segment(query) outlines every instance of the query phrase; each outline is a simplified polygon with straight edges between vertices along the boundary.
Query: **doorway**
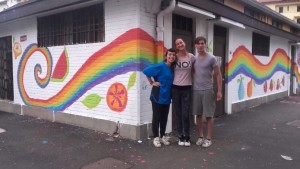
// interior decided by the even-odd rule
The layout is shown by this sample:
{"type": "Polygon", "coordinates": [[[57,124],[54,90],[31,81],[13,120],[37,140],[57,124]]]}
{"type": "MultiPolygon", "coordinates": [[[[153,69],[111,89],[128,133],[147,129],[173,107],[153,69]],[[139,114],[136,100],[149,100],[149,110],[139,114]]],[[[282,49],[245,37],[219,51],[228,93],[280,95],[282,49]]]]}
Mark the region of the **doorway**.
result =
{"type": "Polygon", "coordinates": [[[290,65],[291,63],[290,68],[290,87],[289,92],[290,90],[290,96],[295,95],[294,90],[294,71],[293,69],[295,65],[295,59],[296,51],[295,46],[292,45],[291,48],[291,61],[290,65]]]}
{"type": "Polygon", "coordinates": [[[6,37],[1,37],[0,40],[0,99],[4,100],[8,100],[12,101],[14,100],[13,87],[13,74],[12,55],[12,37],[10,36],[6,37]]]}
{"type": "Polygon", "coordinates": [[[193,40],[194,40],[193,35],[193,20],[194,19],[183,16],[175,14],[173,14],[172,19],[172,46],[175,50],[175,45],[174,43],[175,39],[180,38],[186,43],[186,48],[188,52],[193,53],[194,49],[194,45],[193,40]]]}
{"type": "MultiPolygon", "coordinates": [[[[227,51],[227,32],[228,32],[227,28],[215,25],[214,26],[214,30],[213,49],[213,53],[217,58],[218,63],[220,67],[220,69],[222,76],[222,91],[223,99],[220,101],[216,102],[216,110],[215,115],[216,117],[225,114],[225,86],[224,82],[225,70],[225,59],[227,51]]],[[[214,87],[215,95],[217,92],[217,86],[216,77],[214,77],[214,87]]]]}
{"type": "MultiPolygon", "coordinates": [[[[177,14],[173,14],[172,19],[172,46],[175,50],[175,44],[174,42],[177,38],[181,38],[186,44],[186,50],[190,53],[194,53],[194,47],[193,24],[193,19],[188,17],[182,16],[177,14]]],[[[172,130],[177,129],[176,114],[175,109],[173,103],[172,105],[172,130]]],[[[192,113],[189,114],[191,115],[190,117],[191,123],[190,121],[191,126],[194,122],[193,121],[193,117],[192,113]]],[[[193,102],[189,103],[192,104],[192,103],[193,102]]]]}

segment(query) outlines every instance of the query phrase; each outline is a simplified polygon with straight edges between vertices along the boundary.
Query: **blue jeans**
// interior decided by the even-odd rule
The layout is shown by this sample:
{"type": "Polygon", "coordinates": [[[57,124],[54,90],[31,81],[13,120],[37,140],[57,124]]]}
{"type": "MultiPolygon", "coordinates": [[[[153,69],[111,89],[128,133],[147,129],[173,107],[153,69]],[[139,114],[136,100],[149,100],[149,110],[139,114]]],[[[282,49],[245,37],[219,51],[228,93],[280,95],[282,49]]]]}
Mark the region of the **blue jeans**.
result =
{"type": "Polygon", "coordinates": [[[172,102],[174,105],[175,110],[177,119],[177,128],[179,137],[183,137],[187,140],[191,139],[190,138],[190,121],[189,116],[190,118],[191,96],[191,91],[192,87],[190,86],[177,86],[173,85],[172,92],[172,102]]]}

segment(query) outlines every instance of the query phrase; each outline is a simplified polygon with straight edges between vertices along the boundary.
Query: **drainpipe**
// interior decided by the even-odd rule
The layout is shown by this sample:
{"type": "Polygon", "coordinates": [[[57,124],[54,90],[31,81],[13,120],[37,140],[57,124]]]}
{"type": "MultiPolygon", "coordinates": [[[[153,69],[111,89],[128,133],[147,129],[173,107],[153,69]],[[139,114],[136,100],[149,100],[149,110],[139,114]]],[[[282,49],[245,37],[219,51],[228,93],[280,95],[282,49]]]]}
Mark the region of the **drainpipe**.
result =
{"type": "Polygon", "coordinates": [[[164,22],[163,17],[164,19],[165,14],[167,14],[171,12],[175,9],[176,4],[176,0],[171,0],[170,5],[165,9],[161,11],[157,14],[157,25],[156,29],[157,33],[157,52],[157,56],[162,56],[164,51],[164,42],[163,44],[164,38],[164,22]]]}

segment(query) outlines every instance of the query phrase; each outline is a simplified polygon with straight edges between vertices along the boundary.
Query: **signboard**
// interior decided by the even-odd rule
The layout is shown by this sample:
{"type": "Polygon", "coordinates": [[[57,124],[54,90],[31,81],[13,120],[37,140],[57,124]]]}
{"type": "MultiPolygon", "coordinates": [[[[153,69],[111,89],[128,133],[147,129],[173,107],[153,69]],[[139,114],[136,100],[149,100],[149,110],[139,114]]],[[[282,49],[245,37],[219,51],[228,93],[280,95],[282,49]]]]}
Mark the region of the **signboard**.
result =
{"type": "Polygon", "coordinates": [[[20,36],[20,42],[23,42],[27,40],[27,35],[24,35],[20,36]]]}

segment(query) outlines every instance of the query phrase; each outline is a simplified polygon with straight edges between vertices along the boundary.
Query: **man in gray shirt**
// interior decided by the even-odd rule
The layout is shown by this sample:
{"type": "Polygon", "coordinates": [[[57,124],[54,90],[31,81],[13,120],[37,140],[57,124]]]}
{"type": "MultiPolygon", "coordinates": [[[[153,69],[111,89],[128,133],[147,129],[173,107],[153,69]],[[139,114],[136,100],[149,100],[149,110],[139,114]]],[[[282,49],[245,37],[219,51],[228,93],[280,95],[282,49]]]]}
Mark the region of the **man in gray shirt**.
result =
{"type": "Polygon", "coordinates": [[[198,54],[195,60],[194,69],[194,73],[193,96],[193,114],[197,116],[197,121],[198,135],[199,137],[196,143],[198,145],[202,145],[202,147],[208,147],[212,145],[212,140],[213,119],[215,111],[216,104],[215,103],[216,99],[218,101],[222,99],[222,76],[220,72],[220,69],[214,56],[206,52],[206,38],[202,37],[197,37],[195,40],[195,46],[198,52],[198,54]],[[217,85],[218,89],[217,92],[217,98],[215,98],[213,87],[213,73],[217,78],[217,85]],[[203,122],[202,117],[206,118],[207,126],[207,134],[205,138],[203,132],[203,122]]]}

